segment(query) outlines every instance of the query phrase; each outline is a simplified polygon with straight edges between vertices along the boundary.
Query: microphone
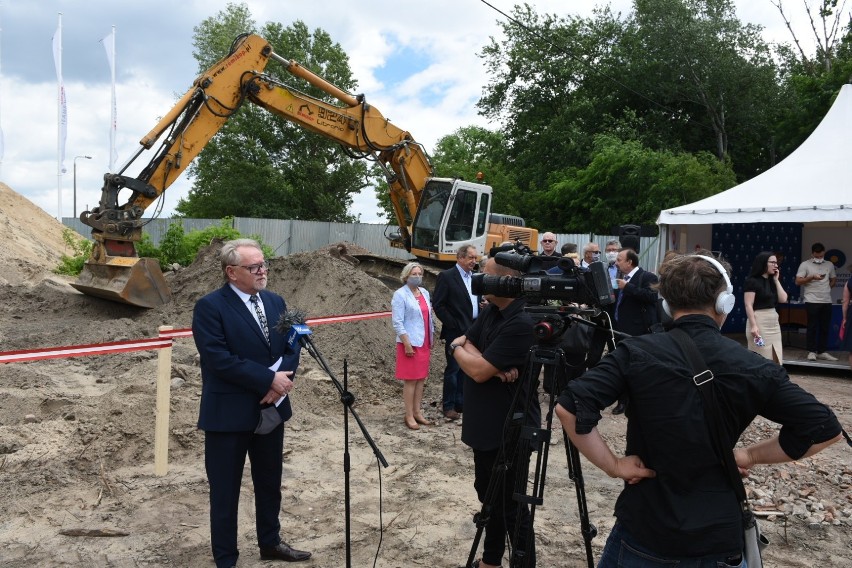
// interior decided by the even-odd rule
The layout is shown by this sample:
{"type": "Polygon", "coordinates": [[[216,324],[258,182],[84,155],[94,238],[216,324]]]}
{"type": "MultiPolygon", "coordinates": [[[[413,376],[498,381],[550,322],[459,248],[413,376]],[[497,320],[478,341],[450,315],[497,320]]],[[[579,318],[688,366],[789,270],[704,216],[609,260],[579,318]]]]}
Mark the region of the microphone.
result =
{"type": "Polygon", "coordinates": [[[308,336],[312,334],[310,328],[305,324],[307,313],[297,309],[288,309],[280,318],[275,328],[278,332],[286,336],[286,341],[289,347],[293,347],[297,342],[304,348],[308,336]]]}

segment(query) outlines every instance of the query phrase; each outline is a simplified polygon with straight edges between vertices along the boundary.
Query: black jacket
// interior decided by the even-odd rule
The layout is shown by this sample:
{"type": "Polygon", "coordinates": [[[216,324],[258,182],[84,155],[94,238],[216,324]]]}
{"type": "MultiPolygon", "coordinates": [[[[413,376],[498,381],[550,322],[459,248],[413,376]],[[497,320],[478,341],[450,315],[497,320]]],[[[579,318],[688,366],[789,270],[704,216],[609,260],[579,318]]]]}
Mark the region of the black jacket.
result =
{"type": "Polygon", "coordinates": [[[458,267],[454,266],[438,274],[437,281],[432,296],[432,306],[436,315],[442,324],[440,338],[451,341],[463,334],[473,324],[473,304],[458,267]]]}
{"type": "Polygon", "coordinates": [[[613,322],[615,330],[635,336],[642,335],[649,333],[653,325],[658,323],[657,306],[658,294],[652,286],[658,282],[657,276],[653,273],[639,268],[616,296],[616,306],[617,320],[613,322]]]}

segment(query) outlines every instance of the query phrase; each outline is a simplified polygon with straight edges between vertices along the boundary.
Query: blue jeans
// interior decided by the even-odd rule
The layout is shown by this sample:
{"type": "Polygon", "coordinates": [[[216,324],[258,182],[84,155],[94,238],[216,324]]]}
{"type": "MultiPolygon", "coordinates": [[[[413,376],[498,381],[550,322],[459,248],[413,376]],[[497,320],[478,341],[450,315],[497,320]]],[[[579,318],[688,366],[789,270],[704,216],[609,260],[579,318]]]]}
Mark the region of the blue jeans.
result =
{"type": "MultiPolygon", "coordinates": [[[[463,388],[464,374],[461,370],[458,363],[453,356],[449,348],[452,339],[445,340],[445,352],[447,363],[444,373],[443,392],[443,411],[455,410],[459,412],[463,411],[463,388]]],[[[461,334],[460,332],[456,337],[461,334]]]]}
{"type": "Polygon", "coordinates": [[[737,564],[729,564],[726,559],[715,556],[684,558],[665,558],[636,543],[627,532],[621,523],[617,522],[608,538],[599,562],[597,568],[659,568],[663,567],[678,568],[747,568],[747,562],[743,556],[737,564]]]}

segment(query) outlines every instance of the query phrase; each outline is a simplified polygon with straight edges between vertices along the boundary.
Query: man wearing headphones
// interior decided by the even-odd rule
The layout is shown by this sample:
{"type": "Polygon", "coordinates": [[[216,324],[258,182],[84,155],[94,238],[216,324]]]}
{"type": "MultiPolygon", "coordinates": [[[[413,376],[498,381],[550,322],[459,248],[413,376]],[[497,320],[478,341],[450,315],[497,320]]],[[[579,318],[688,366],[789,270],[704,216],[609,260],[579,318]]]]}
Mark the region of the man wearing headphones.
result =
{"type": "MultiPolygon", "coordinates": [[[[556,412],[567,434],[580,452],[607,474],[627,481],[615,504],[616,522],[609,536],[598,567],[651,566],[680,563],[692,566],[743,566],[743,536],[742,513],[728,473],[716,454],[691,358],[680,348],[672,332],[643,335],[625,340],[594,367],[568,385],[559,398],[556,412]],[[616,458],[596,427],[602,411],[626,391],[630,396],[625,456],[616,458]]],[[[721,335],[720,328],[735,302],[726,266],[707,255],[676,255],[660,267],[659,292],[674,320],[673,326],[684,331],[695,344],[712,376],[712,385],[722,426],[721,447],[731,449],[741,474],[756,465],[785,462],[813,455],[840,438],[841,426],[832,411],[789,379],[784,368],[747,350],[738,343],[721,335]],[[740,436],[758,413],[782,426],[778,435],[743,448],[733,449],[740,436]]]]}

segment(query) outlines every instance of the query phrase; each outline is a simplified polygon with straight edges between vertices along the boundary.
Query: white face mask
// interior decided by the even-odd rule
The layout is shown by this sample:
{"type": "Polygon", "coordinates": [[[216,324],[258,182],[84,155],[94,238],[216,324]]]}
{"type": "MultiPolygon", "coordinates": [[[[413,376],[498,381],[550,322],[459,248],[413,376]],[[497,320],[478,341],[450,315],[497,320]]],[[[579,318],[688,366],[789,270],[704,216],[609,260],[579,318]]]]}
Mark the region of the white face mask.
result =
{"type": "Polygon", "coordinates": [[[618,253],[613,251],[609,252],[606,252],[606,258],[609,263],[614,263],[617,258],[618,253]]]}
{"type": "Polygon", "coordinates": [[[823,258],[812,258],[812,261],[816,264],[821,264],[823,263],[825,259],[823,258]]]}

